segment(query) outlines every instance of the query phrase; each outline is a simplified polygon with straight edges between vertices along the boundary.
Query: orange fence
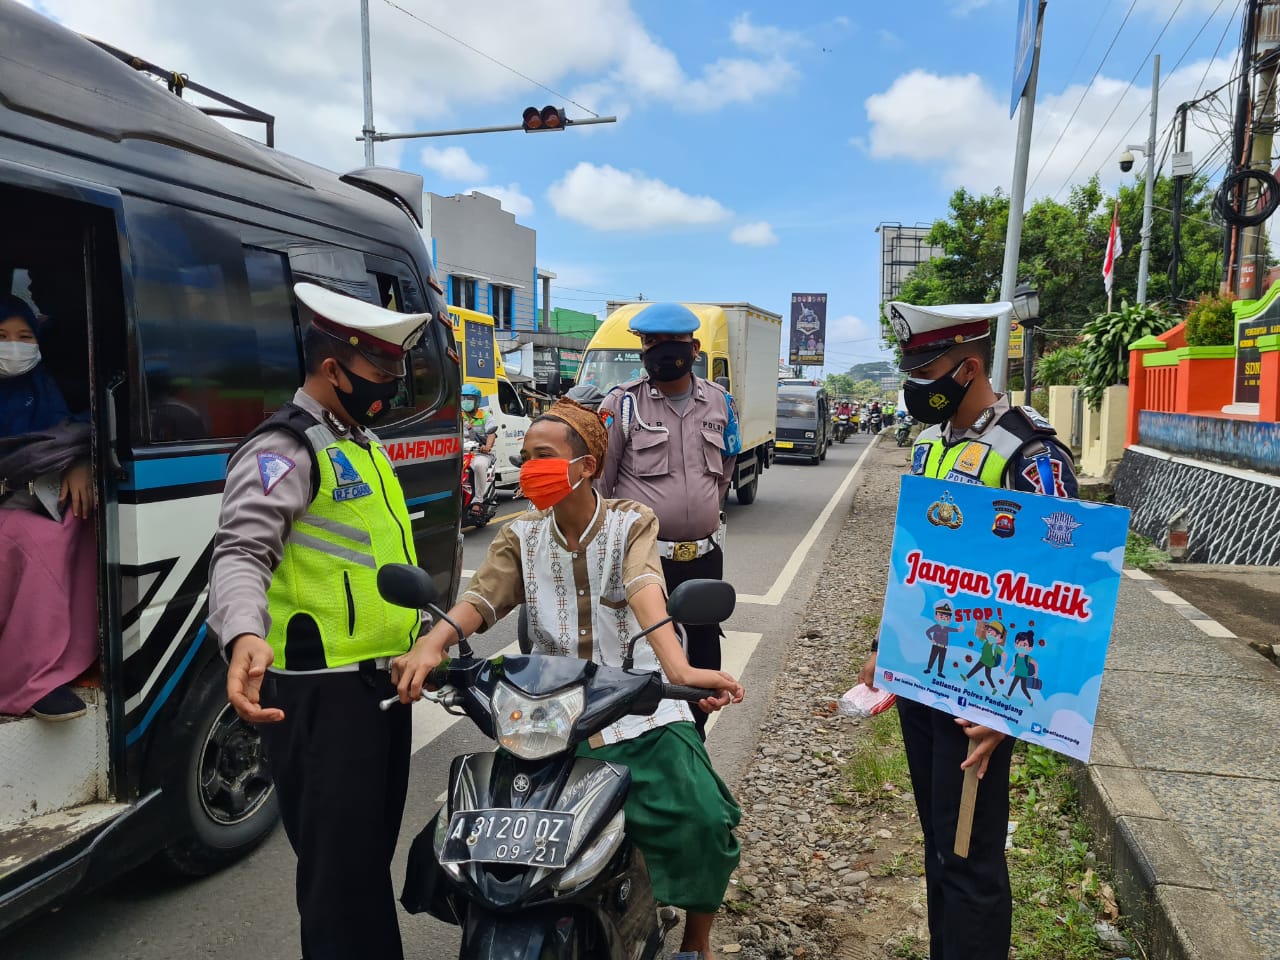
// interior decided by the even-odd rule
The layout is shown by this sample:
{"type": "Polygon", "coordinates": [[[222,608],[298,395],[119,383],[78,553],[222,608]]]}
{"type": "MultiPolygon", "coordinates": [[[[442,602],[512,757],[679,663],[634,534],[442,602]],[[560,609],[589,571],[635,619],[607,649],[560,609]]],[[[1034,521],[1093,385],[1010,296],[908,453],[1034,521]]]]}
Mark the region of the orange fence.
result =
{"type": "Polygon", "coordinates": [[[1161,412],[1176,412],[1179,366],[1167,366],[1148,369],[1146,371],[1143,409],[1161,412]]]}

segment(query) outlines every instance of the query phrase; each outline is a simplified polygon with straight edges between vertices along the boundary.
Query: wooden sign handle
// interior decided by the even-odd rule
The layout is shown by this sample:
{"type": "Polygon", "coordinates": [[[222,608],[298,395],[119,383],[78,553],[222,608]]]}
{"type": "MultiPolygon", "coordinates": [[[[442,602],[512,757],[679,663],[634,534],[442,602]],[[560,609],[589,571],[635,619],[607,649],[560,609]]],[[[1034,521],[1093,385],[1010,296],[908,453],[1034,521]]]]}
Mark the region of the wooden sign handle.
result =
{"type": "MultiPolygon", "coordinates": [[[[955,837],[954,850],[955,855],[962,858],[968,857],[979,782],[977,771],[979,766],[975,765],[965,770],[955,837]]],[[[967,756],[971,757],[977,747],[977,740],[969,740],[967,756]]]]}

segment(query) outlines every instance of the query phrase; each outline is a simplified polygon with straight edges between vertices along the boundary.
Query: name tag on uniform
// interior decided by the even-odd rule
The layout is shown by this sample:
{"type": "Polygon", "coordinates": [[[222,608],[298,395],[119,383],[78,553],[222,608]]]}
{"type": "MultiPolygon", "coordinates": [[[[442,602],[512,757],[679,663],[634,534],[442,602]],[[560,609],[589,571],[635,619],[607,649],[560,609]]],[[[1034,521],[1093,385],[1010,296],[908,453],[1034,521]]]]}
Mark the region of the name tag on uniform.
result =
{"type": "Polygon", "coordinates": [[[362,482],[355,484],[336,488],[333,492],[333,499],[336,501],[347,501],[371,495],[373,492],[369,484],[362,482]]]}

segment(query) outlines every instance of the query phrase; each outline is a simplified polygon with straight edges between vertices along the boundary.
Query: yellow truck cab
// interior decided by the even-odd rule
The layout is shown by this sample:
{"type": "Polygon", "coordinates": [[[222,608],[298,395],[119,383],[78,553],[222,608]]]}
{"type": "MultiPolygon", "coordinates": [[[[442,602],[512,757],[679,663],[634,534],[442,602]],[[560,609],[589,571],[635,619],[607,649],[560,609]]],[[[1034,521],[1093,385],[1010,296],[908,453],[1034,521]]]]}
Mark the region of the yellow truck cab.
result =
{"type": "Polygon", "coordinates": [[[500,351],[497,347],[492,316],[464,308],[449,306],[448,311],[453,323],[453,332],[466,384],[474,384],[482,392],[482,404],[499,427],[493,451],[498,487],[513,488],[518,485],[519,471],[512,463],[510,457],[519,455],[531,419],[523,401],[507,376],[500,351]]]}
{"type": "MultiPolygon", "coordinates": [[[[749,504],[756,499],[760,474],[772,464],[774,455],[778,359],[781,341],[782,321],[780,315],[746,303],[688,303],[683,303],[698,317],[700,325],[695,335],[701,346],[694,372],[697,376],[718,381],[729,390],[737,405],[742,446],[733,482],[739,504],[749,504]]],[[[605,393],[619,384],[645,376],[638,337],[630,331],[631,320],[650,303],[608,303],[608,317],[593,336],[584,355],[577,383],[592,383],[605,393]]]]}

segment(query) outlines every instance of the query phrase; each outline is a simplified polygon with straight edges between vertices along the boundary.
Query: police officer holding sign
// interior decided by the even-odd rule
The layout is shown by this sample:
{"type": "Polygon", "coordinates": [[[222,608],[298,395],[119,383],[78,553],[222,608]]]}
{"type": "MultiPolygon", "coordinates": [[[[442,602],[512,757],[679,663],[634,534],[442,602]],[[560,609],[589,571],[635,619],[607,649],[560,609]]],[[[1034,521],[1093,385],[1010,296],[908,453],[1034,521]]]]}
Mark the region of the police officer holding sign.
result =
{"type": "MultiPolygon", "coordinates": [[[[654,303],[635,315],[630,328],[639,338],[646,377],[621,384],[608,393],[600,406],[600,415],[610,434],[603,472],[595,487],[603,497],[635,500],[653,509],[659,521],[658,548],[668,591],[693,578],[723,578],[723,523],[721,510],[741,447],[735,406],[726,389],[693,373],[701,344],[694,337],[700,322],[691,309],[676,303],[654,303]]],[[[697,668],[719,670],[721,662],[719,625],[685,625],[688,663],[697,668]]],[[[699,731],[705,738],[706,713],[694,712],[699,731]]]]}
{"type": "MultiPolygon", "coordinates": [[[[917,808],[924,835],[931,957],[935,960],[1006,960],[1009,953],[1012,905],[1004,848],[1008,818],[1008,783],[1013,740],[998,732],[900,697],[897,703],[917,808]],[[976,767],[980,779],[968,858],[954,854],[964,772],[976,767]]],[[[914,444],[911,473],[956,482],[1075,498],[1078,492],[1071,458],[1046,419],[1031,407],[1012,407],[1007,397],[995,394],[991,384],[991,325],[1008,303],[920,307],[893,301],[888,306],[890,322],[902,351],[900,369],[909,374],[903,388],[907,412],[927,426],[914,444]]],[[[874,650],[859,679],[874,687],[875,655],[874,650]]]]}
{"type": "Polygon", "coordinates": [[[420,631],[420,613],[383,602],[376,587],[376,568],[389,562],[416,563],[409,514],[391,462],[369,426],[387,411],[405,371],[405,357],[430,319],[430,314],[400,314],[303,282],[293,287],[298,300],[315,314],[302,339],[306,379],[291,401],[260,426],[231,456],[211,562],[208,624],[228,658],[227,699],[245,721],[259,723],[287,837],[297,855],[296,890],[303,958],[402,957],[390,868],[406,797],[411,739],[409,711],[379,711],[378,700],[395,695],[388,662],[411,648],[420,631]]]}

